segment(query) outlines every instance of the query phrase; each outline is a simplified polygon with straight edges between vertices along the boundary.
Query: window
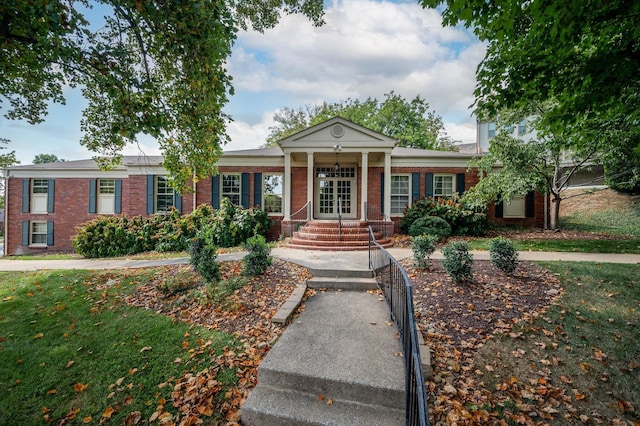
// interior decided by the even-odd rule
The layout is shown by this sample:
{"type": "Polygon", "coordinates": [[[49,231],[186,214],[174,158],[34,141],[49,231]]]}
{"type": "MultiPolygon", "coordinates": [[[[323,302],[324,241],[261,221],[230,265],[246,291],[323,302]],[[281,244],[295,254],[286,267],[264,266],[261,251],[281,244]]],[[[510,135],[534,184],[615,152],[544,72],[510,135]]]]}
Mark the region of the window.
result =
{"type": "Polygon", "coordinates": [[[434,175],[434,196],[453,196],[454,192],[454,175],[434,175]]]}
{"type": "Polygon", "coordinates": [[[491,122],[489,123],[488,124],[488,138],[490,139],[494,137],[495,137],[496,128],[496,124],[492,122],[491,122]]]}
{"type": "Polygon", "coordinates": [[[47,221],[35,221],[31,222],[30,237],[29,244],[35,246],[47,246],[47,221]]]}
{"type": "Polygon", "coordinates": [[[524,135],[527,131],[526,126],[526,119],[524,119],[519,123],[518,130],[518,135],[520,136],[524,135]]]}
{"type": "Polygon", "coordinates": [[[102,214],[113,214],[115,211],[115,179],[99,179],[98,182],[98,200],[97,213],[102,214]]]}
{"type": "Polygon", "coordinates": [[[167,177],[163,176],[156,176],[155,206],[155,213],[165,212],[169,211],[174,205],[174,192],[173,188],[169,185],[167,177]]]}
{"type": "Polygon", "coordinates": [[[49,191],[47,179],[33,179],[31,187],[31,213],[47,213],[48,199],[48,191],[49,191]]]}
{"type": "Polygon", "coordinates": [[[410,202],[410,194],[409,175],[391,175],[391,215],[402,215],[404,209],[410,202]]]}
{"type": "Polygon", "coordinates": [[[222,174],[222,198],[228,198],[232,204],[237,205],[241,205],[241,180],[239,174],[222,174]]]}
{"type": "Polygon", "coordinates": [[[282,213],[283,174],[265,174],[263,177],[263,209],[270,213],[282,213]]]}
{"type": "Polygon", "coordinates": [[[511,202],[503,204],[503,218],[525,218],[525,197],[521,196],[512,198],[511,202]]]}

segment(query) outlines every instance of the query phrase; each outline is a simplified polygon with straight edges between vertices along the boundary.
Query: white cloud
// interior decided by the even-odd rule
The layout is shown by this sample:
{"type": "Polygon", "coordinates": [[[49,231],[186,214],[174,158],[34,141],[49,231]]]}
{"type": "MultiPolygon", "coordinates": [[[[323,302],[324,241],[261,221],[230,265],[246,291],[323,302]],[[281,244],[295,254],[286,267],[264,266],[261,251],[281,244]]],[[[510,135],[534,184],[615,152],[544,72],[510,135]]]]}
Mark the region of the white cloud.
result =
{"type": "Polygon", "coordinates": [[[262,114],[262,119],[259,123],[252,125],[245,122],[234,121],[228,125],[227,132],[230,138],[230,142],[223,147],[224,151],[228,151],[250,149],[254,149],[262,146],[265,142],[269,132],[269,128],[275,124],[273,117],[276,111],[270,111],[262,114]]]}
{"type": "MultiPolygon", "coordinates": [[[[392,90],[408,99],[419,95],[428,102],[436,113],[442,116],[449,129],[459,125],[476,126],[468,106],[473,102],[473,91],[475,84],[475,70],[484,53],[485,47],[465,29],[442,27],[439,12],[425,9],[414,3],[393,3],[386,1],[351,0],[333,2],[326,10],[324,27],[315,28],[303,17],[296,15],[283,17],[279,25],[263,34],[251,31],[241,33],[229,65],[236,91],[242,94],[243,105],[247,97],[254,96],[263,99],[255,108],[270,105],[272,109],[285,106],[293,108],[325,101],[332,102],[350,98],[363,99],[369,97],[381,98],[392,90]]],[[[242,127],[239,120],[248,120],[255,136],[255,117],[259,116],[249,104],[234,110],[237,128],[242,127]]]]}

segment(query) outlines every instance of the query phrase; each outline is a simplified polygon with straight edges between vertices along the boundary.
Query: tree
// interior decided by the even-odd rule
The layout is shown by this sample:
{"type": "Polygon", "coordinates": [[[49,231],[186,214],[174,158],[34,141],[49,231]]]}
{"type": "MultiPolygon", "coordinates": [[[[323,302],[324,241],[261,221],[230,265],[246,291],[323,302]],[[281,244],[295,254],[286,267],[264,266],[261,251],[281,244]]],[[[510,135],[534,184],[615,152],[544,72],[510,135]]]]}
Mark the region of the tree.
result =
{"type": "Polygon", "coordinates": [[[581,170],[588,169],[594,162],[599,160],[603,142],[596,138],[578,148],[573,146],[567,134],[551,132],[540,117],[544,116],[545,108],[541,106],[538,110],[541,114],[538,118],[530,117],[528,123],[536,132],[536,137],[528,140],[513,137],[510,131],[511,124],[521,122],[513,112],[506,112],[502,114],[497,124],[498,133],[491,141],[488,154],[471,162],[469,167],[477,167],[480,177],[478,184],[465,192],[467,200],[483,204],[494,201],[510,202],[515,197],[524,195],[533,190],[540,191],[551,196],[551,211],[549,227],[558,230],[562,191],[568,187],[571,178],[581,170]]]}
{"type": "Polygon", "coordinates": [[[164,165],[171,175],[176,189],[182,190],[193,176],[204,177],[213,173],[223,145],[228,139],[224,128],[230,119],[222,110],[233,90],[226,66],[238,28],[252,27],[260,31],[276,25],[281,13],[304,13],[317,25],[322,24],[322,0],[277,0],[266,2],[259,0],[205,0],[198,2],[158,2],[123,0],[37,0],[28,2],[11,0],[0,5],[0,102],[7,100],[10,106],[5,116],[12,119],[25,119],[31,124],[41,122],[46,114],[49,102],[64,103],[64,88],[79,86],[89,103],[83,114],[81,125],[84,134],[80,143],[101,156],[100,163],[104,168],[119,163],[121,150],[143,133],[156,138],[164,155],[164,165]],[[89,18],[100,12],[105,13],[104,22],[89,22],[89,18]]]}
{"type": "Polygon", "coordinates": [[[33,162],[33,164],[42,164],[56,162],[63,162],[67,160],[63,159],[59,159],[55,154],[49,154],[41,153],[43,154],[38,154],[34,157],[33,162]]]}
{"type": "Polygon", "coordinates": [[[276,126],[271,127],[266,146],[275,146],[279,140],[334,117],[338,116],[398,140],[398,146],[427,149],[446,150],[454,149],[453,140],[446,135],[441,117],[432,112],[428,103],[418,95],[410,101],[392,92],[385,95],[385,99],[381,103],[376,99],[368,98],[364,101],[349,99],[334,103],[324,103],[320,105],[302,107],[296,110],[289,108],[285,108],[274,115],[276,126]]]}
{"type": "MultiPolygon", "coordinates": [[[[592,120],[625,134],[635,142],[634,149],[639,149],[640,117],[640,42],[640,2],[617,0],[588,3],[576,0],[507,0],[498,2],[481,0],[444,0],[443,25],[461,24],[471,27],[480,40],[487,42],[487,52],[477,70],[476,103],[479,116],[492,117],[504,109],[520,109],[531,103],[541,103],[555,98],[554,107],[542,118],[554,132],[563,132],[568,127],[592,120]]],[[[441,8],[442,0],[421,0],[422,7],[441,8]]],[[[572,138],[571,145],[576,146],[585,142],[587,138],[572,138]]]]}
{"type": "MultiPolygon", "coordinates": [[[[2,172],[2,176],[0,176],[0,208],[4,208],[4,188],[5,183],[4,168],[20,163],[16,158],[14,150],[10,152],[5,154],[0,154],[0,169],[2,172]]],[[[0,138],[0,151],[6,149],[6,145],[10,142],[8,139],[0,138]]]]}

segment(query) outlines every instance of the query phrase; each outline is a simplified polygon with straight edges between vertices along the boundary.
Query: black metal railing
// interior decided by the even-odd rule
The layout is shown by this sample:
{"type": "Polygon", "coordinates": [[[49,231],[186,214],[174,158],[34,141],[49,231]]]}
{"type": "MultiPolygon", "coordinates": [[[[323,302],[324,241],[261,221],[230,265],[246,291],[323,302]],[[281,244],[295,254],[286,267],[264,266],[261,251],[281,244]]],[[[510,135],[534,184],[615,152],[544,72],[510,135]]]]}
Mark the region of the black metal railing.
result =
{"type": "Polygon", "coordinates": [[[338,197],[338,227],[339,241],[342,241],[342,202],[341,197],[338,197]]]}
{"type": "MultiPolygon", "coordinates": [[[[290,216],[290,221],[292,224],[291,233],[295,232],[308,223],[309,219],[309,214],[308,209],[309,205],[308,201],[304,206],[290,216]]],[[[294,235],[287,235],[288,237],[292,237],[294,235]]]]}
{"type": "Polygon", "coordinates": [[[402,344],[405,367],[405,413],[406,425],[429,426],[429,421],[426,392],[418,340],[417,336],[418,332],[414,314],[412,285],[405,270],[389,252],[376,242],[372,228],[369,226],[369,268],[374,271],[377,283],[388,303],[392,319],[398,328],[402,344]]]}
{"type": "Polygon", "coordinates": [[[387,217],[383,213],[379,205],[371,205],[367,202],[365,202],[365,211],[366,215],[365,220],[369,226],[373,229],[373,231],[380,234],[386,238],[387,236],[387,223],[388,225],[387,217]]]}

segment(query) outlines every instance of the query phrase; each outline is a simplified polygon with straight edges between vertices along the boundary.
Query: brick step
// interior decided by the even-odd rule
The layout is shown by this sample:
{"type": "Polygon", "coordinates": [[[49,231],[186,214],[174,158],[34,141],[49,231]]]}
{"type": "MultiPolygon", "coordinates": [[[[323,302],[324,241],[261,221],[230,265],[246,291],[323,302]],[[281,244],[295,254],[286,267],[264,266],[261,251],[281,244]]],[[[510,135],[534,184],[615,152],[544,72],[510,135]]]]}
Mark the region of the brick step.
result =
{"type": "MultiPolygon", "coordinates": [[[[368,241],[369,237],[369,233],[344,233],[340,234],[334,233],[322,233],[306,231],[299,231],[294,233],[294,237],[302,239],[315,240],[340,240],[338,239],[347,240],[355,240],[368,241]]],[[[376,235],[376,239],[383,236],[381,234],[380,235],[376,235]]]]}
{"type": "MultiPolygon", "coordinates": [[[[301,250],[330,251],[361,251],[368,250],[368,245],[364,246],[341,246],[337,245],[331,246],[323,246],[307,244],[292,244],[291,242],[287,244],[288,249],[289,248],[301,250]]],[[[387,248],[393,247],[390,242],[385,244],[381,244],[382,247],[387,248]]]]}
{"type": "MultiPolygon", "coordinates": [[[[342,240],[342,241],[335,239],[311,239],[299,238],[294,236],[289,242],[288,245],[297,244],[316,246],[355,246],[359,247],[361,246],[366,248],[369,244],[369,240],[342,240]]],[[[383,239],[376,241],[382,245],[386,243],[390,243],[389,239],[383,239]]]]}
{"type": "Polygon", "coordinates": [[[376,279],[371,277],[365,278],[359,278],[351,277],[353,278],[333,277],[315,277],[315,276],[308,280],[307,281],[307,287],[315,289],[334,289],[350,291],[359,291],[374,290],[378,289],[376,279]]]}

